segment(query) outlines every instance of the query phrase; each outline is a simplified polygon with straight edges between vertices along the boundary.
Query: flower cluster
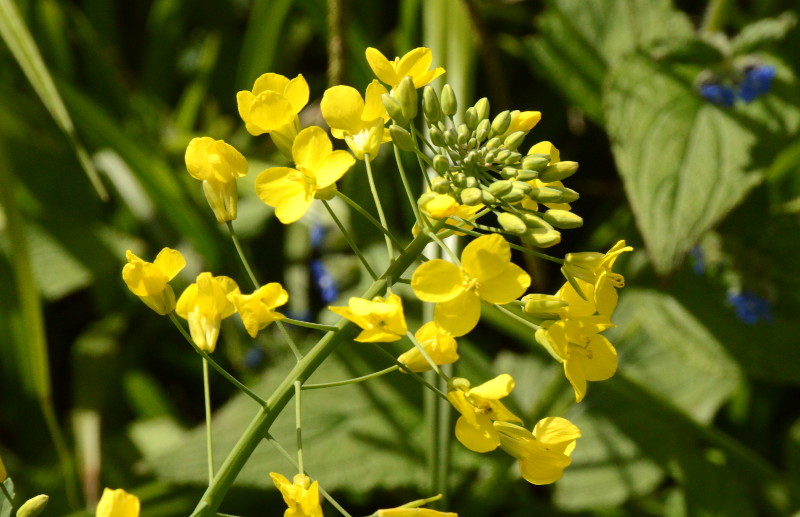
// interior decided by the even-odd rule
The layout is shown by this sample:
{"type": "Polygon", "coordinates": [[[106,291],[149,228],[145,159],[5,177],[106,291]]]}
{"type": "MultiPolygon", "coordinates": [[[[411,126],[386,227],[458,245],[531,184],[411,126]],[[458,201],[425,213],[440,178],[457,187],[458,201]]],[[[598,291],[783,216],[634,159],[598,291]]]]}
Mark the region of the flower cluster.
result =
{"type": "Polygon", "coordinates": [[[705,74],[701,80],[698,89],[701,96],[710,102],[725,107],[733,107],[737,99],[748,104],[760,96],[769,92],[776,74],[776,70],[773,66],[760,64],[749,64],[740,70],[736,70],[731,77],[726,79],[717,74],[709,73],[705,74]]]}

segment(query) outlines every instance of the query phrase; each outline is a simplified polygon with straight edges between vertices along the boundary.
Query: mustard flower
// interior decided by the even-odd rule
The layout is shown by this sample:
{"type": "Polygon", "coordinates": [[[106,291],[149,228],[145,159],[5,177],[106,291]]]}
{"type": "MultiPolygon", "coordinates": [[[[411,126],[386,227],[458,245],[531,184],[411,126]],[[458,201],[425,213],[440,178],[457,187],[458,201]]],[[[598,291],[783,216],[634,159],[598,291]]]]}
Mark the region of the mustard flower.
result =
{"type": "Polygon", "coordinates": [[[408,332],[400,297],[390,292],[386,298],[376,297],[371,300],[353,297],[349,299],[347,307],[327,307],[333,312],[353,322],[364,330],[354,340],[361,342],[391,342],[399,340],[408,332]]]}
{"type": "Polygon", "coordinates": [[[596,283],[598,277],[602,272],[606,272],[606,281],[615,287],[624,287],[624,278],[621,274],[612,272],[612,268],[616,260],[621,253],[632,251],[632,247],[626,246],[624,240],[619,240],[607,253],[591,252],[571,253],[565,254],[564,264],[562,270],[568,279],[580,279],[592,284],[596,283]]]}
{"type": "Polygon", "coordinates": [[[195,283],[188,286],[177,301],[176,312],[180,317],[188,320],[191,337],[199,348],[209,353],[214,351],[220,330],[221,320],[232,315],[236,310],[234,304],[229,300],[228,295],[239,290],[237,285],[231,278],[224,276],[214,276],[210,273],[204,272],[198,275],[195,283]]]}
{"type": "Polygon", "coordinates": [[[323,129],[313,126],[300,131],[292,146],[292,155],[297,168],[275,167],[261,171],[256,180],[256,191],[261,200],[268,205],[274,207],[277,218],[284,224],[295,222],[305,214],[315,197],[329,199],[328,195],[335,189],[335,183],[355,163],[355,159],[348,152],[341,150],[334,151],[330,140],[323,129]]]}
{"type": "Polygon", "coordinates": [[[389,118],[381,99],[382,95],[388,93],[386,89],[377,80],[373,80],[366,89],[365,98],[354,88],[342,85],[333,86],[325,91],[320,106],[324,118],[330,127],[332,135],[336,138],[344,140],[357,159],[364,160],[367,153],[372,161],[377,155],[381,144],[392,140],[388,132],[384,131],[384,125],[389,118]]]}
{"type": "Polygon", "coordinates": [[[511,262],[510,245],[498,233],[482,236],[469,243],[464,249],[461,256],[461,267],[440,259],[433,259],[419,266],[412,275],[411,286],[418,298],[424,301],[436,303],[434,311],[434,320],[445,330],[456,337],[466,334],[477,325],[480,315],[480,299],[490,303],[503,304],[511,302],[523,294],[530,284],[530,276],[518,266],[511,262]]]}
{"type": "MultiPolygon", "coordinates": [[[[530,148],[527,154],[547,154],[551,157],[547,165],[552,165],[561,161],[559,151],[550,141],[544,141],[536,144],[530,148]]],[[[537,179],[528,182],[533,188],[550,187],[565,187],[561,181],[543,182],[537,179]]],[[[571,206],[567,203],[543,203],[547,208],[565,210],[571,210],[571,206]]],[[[539,210],[537,203],[529,198],[525,197],[522,202],[522,206],[527,209],[537,211],[539,210]]]]}
{"type": "Polygon", "coordinates": [[[322,517],[323,515],[320,502],[318,481],[311,482],[310,478],[304,474],[298,474],[294,476],[292,484],[285,476],[271,471],[270,476],[282,495],[284,500],[288,507],[284,513],[284,517],[322,517]]]}
{"type": "MultiPolygon", "coordinates": [[[[433,192],[428,192],[420,197],[418,204],[421,210],[427,215],[434,219],[439,220],[446,218],[446,223],[449,225],[462,228],[469,230],[474,227],[468,222],[473,220],[478,212],[485,207],[481,203],[473,206],[460,204],[451,196],[447,194],[441,194],[433,192]]],[[[415,223],[412,229],[412,235],[416,237],[419,233],[419,226],[415,223]]],[[[444,228],[437,233],[442,233],[451,230],[444,228]]],[[[455,231],[456,235],[463,236],[465,233],[455,231]]]]}
{"type": "Polygon", "coordinates": [[[500,438],[492,423],[496,421],[511,422],[522,422],[519,418],[506,408],[500,400],[510,394],[515,384],[513,378],[507,374],[503,374],[474,388],[469,388],[469,381],[462,378],[453,379],[447,395],[449,401],[461,415],[457,421],[455,428],[456,438],[467,448],[476,452],[488,452],[493,450],[501,444],[500,438]]]}
{"type": "Polygon", "coordinates": [[[122,489],[113,489],[105,488],[96,509],[95,517],[138,517],[140,510],[140,500],[134,495],[128,493],[122,489]]]}
{"type": "Polygon", "coordinates": [[[288,292],[278,283],[273,282],[262,286],[253,293],[248,295],[243,295],[237,289],[231,292],[228,297],[235,307],[242,320],[247,331],[251,337],[255,338],[259,330],[263,329],[271,323],[285,318],[285,316],[275,311],[276,307],[283,305],[288,302],[288,292]]]}
{"type": "Polygon", "coordinates": [[[127,264],[123,266],[122,277],[129,289],[136,295],[149,307],[159,314],[164,315],[171,313],[175,308],[175,297],[173,288],[167,283],[173,278],[185,267],[186,263],[180,252],[169,248],[164,248],[159,253],[153,263],[142,260],[129,250],[126,251],[127,264]]]}
{"type": "Polygon", "coordinates": [[[562,477],[564,469],[571,463],[570,454],[574,450],[576,441],[581,435],[580,430],[568,420],[558,417],[547,417],[538,422],[532,432],[514,424],[503,422],[494,422],[494,426],[499,435],[501,448],[512,456],[518,459],[520,471],[524,479],[535,485],[543,485],[553,483],[562,477]]]}
{"type": "MultiPolygon", "coordinates": [[[[456,340],[434,322],[428,322],[416,332],[415,338],[436,365],[452,364],[459,359],[456,340]]],[[[431,370],[431,366],[416,346],[415,346],[398,357],[398,361],[414,372],[421,372],[431,370]]]]}
{"type": "Polygon", "coordinates": [[[299,75],[291,80],[279,74],[271,73],[266,73],[257,78],[251,91],[241,91],[237,93],[237,102],[239,115],[245,123],[247,131],[254,136],[268,133],[280,151],[287,157],[291,156],[292,142],[300,130],[298,114],[308,102],[309,96],[309,87],[303,76],[299,75]]]}
{"type": "Polygon", "coordinates": [[[378,79],[392,88],[396,87],[405,76],[411,76],[415,88],[421,88],[445,72],[444,68],[438,67],[429,71],[432,60],[432,53],[430,49],[423,47],[416,48],[408,52],[402,58],[396,57],[393,61],[389,61],[379,50],[369,47],[366,51],[366,60],[378,79]]]}
{"type": "Polygon", "coordinates": [[[245,176],[248,171],[247,160],[234,147],[221,140],[215,140],[209,137],[199,137],[191,140],[187,147],[185,154],[185,161],[187,169],[191,176],[202,181],[204,193],[218,221],[223,222],[234,220],[237,216],[237,197],[236,179],[245,176]]]}
{"type": "Polygon", "coordinates": [[[590,316],[569,318],[556,321],[545,321],[535,334],[537,342],[552,350],[562,364],[567,378],[575,392],[576,402],[581,402],[586,394],[587,381],[601,381],[612,377],[616,371],[618,362],[617,353],[612,344],[599,333],[613,325],[604,316],[590,316]]]}
{"type": "Polygon", "coordinates": [[[509,135],[518,131],[522,131],[529,132],[541,119],[541,111],[523,111],[515,110],[510,113],[511,119],[508,129],[503,133],[499,135],[493,135],[503,139],[509,135]]]}
{"type": "Polygon", "coordinates": [[[609,320],[618,303],[618,296],[613,281],[608,277],[615,274],[608,271],[601,271],[597,276],[595,283],[591,284],[578,278],[574,278],[571,282],[566,282],[555,295],[567,304],[561,309],[560,314],[561,319],[590,316],[597,314],[609,320]],[[576,291],[576,285],[581,291],[576,291]]]}

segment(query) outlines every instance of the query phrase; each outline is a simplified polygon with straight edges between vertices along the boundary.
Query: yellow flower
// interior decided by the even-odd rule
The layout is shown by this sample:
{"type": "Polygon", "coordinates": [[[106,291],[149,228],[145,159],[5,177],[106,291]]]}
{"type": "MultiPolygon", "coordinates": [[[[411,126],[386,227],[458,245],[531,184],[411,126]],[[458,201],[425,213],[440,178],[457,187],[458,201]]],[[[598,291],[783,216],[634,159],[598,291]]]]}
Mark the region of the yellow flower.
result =
{"type": "Polygon", "coordinates": [[[609,279],[609,275],[615,275],[607,271],[602,271],[597,276],[595,283],[591,284],[578,278],[573,279],[572,283],[566,282],[555,295],[567,304],[560,312],[561,319],[590,316],[597,314],[609,320],[617,305],[618,297],[613,281],[609,279]],[[580,288],[585,298],[576,290],[575,286],[580,288]]]}
{"type": "Polygon", "coordinates": [[[514,422],[522,422],[519,418],[506,408],[500,400],[510,394],[515,384],[513,378],[507,374],[503,374],[474,388],[469,388],[469,381],[462,378],[453,379],[447,395],[449,401],[461,415],[456,423],[455,430],[456,438],[467,448],[476,452],[488,452],[495,449],[501,443],[500,438],[492,423],[493,421],[514,422]]]}
{"type": "Polygon", "coordinates": [[[347,307],[327,307],[333,312],[351,321],[364,330],[356,337],[354,341],[365,342],[392,342],[401,339],[407,332],[401,298],[392,292],[385,298],[375,297],[372,301],[354,297],[350,298],[347,307]]]}
{"type": "Polygon", "coordinates": [[[445,72],[441,67],[429,70],[432,60],[432,54],[430,49],[422,47],[416,48],[405,54],[402,58],[396,57],[393,61],[389,61],[379,50],[369,47],[366,51],[366,58],[369,65],[379,80],[387,84],[392,88],[396,87],[405,76],[410,76],[413,80],[415,89],[421,88],[445,72]]]}
{"type": "Polygon", "coordinates": [[[535,333],[536,341],[553,351],[563,364],[566,377],[574,389],[577,402],[581,402],[586,393],[587,381],[601,381],[612,377],[616,371],[618,362],[616,350],[610,342],[598,333],[613,325],[603,316],[590,316],[563,319],[558,321],[546,321],[535,333]]]}
{"type": "Polygon", "coordinates": [[[624,240],[620,240],[606,253],[592,252],[570,253],[566,254],[562,270],[568,279],[580,279],[592,284],[596,283],[599,276],[602,272],[606,272],[606,281],[611,283],[615,287],[624,287],[624,278],[621,274],[612,272],[613,265],[620,254],[634,250],[631,246],[626,246],[624,240]]]}
{"type": "Polygon", "coordinates": [[[477,325],[480,315],[480,299],[490,303],[501,304],[509,303],[523,294],[530,284],[530,277],[526,272],[510,261],[511,257],[510,246],[499,234],[483,235],[469,243],[462,252],[460,267],[441,259],[433,259],[419,266],[412,276],[411,286],[418,298],[424,301],[436,303],[434,311],[434,320],[445,330],[456,337],[466,334],[477,325]]]}
{"type": "Polygon", "coordinates": [[[232,315],[236,310],[234,304],[228,299],[228,295],[239,290],[236,284],[231,278],[224,276],[213,276],[206,271],[198,275],[196,282],[187,287],[177,301],[176,312],[180,317],[188,320],[191,337],[199,348],[209,353],[214,351],[220,330],[221,320],[232,315]]]}
{"type": "Polygon", "coordinates": [[[288,292],[278,283],[273,282],[261,287],[252,294],[243,295],[236,289],[227,296],[233,303],[244,324],[247,331],[251,337],[255,338],[259,330],[263,329],[271,323],[285,318],[285,316],[275,311],[276,307],[283,305],[288,301],[288,292]]]}
{"type": "MultiPolygon", "coordinates": [[[[476,213],[483,209],[484,205],[480,204],[472,206],[460,204],[450,195],[430,192],[420,197],[419,204],[420,208],[431,218],[439,220],[446,217],[446,224],[469,230],[474,227],[467,222],[461,221],[470,221],[475,218],[476,213]]],[[[412,229],[412,235],[416,237],[419,233],[419,226],[415,223],[412,229]]],[[[451,230],[447,228],[443,228],[438,233],[446,232],[451,230]]],[[[463,236],[465,233],[455,231],[455,235],[463,236]]]]}
{"type": "Polygon", "coordinates": [[[320,105],[323,117],[331,128],[331,133],[335,138],[344,139],[348,146],[359,160],[364,160],[367,153],[372,161],[377,155],[381,144],[392,139],[384,129],[384,124],[389,118],[381,99],[382,95],[389,92],[377,81],[373,80],[366,89],[365,100],[357,90],[349,86],[337,85],[326,90],[320,105]]]}
{"type": "Polygon", "coordinates": [[[123,267],[122,276],[129,289],[136,295],[140,297],[145,304],[159,314],[164,315],[168,314],[175,309],[175,297],[173,288],[167,283],[173,278],[185,267],[186,262],[180,252],[169,248],[164,248],[159,253],[153,263],[146,262],[138,257],[129,250],[126,251],[127,264],[123,267]]]}
{"type": "Polygon", "coordinates": [[[255,81],[252,91],[241,91],[237,93],[237,102],[239,115],[245,123],[247,131],[254,136],[269,133],[273,141],[282,153],[287,156],[291,155],[292,142],[300,129],[298,114],[307,103],[309,98],[309,88],[302,74],[290,80],[284,76],[272,73],[265,73],[255,81]]]}
{"type": "MultiPolygon", "coordinates": [[[[560,152],[550,141],[544,141],[536,144],[530,148],[527,154],[547,154],[551,156],[548,165],[552,165],[556,163],[560,162],[560,152]]],[[[561,181],[545,182],[535,179],[528,182],[533,188],[550,187],[565,187],[561,181]]],[[[543,203],[546,207],[552,209],[571,210],[571,206],[567,203],[543,203]]],[[[538,211],[538,204],[527,197],[522,200],[522,207],[531,210],[538,211]]]]}
{"type": "Polygon", "coordinates": [[[284,517],[323,517],[320,503],[318,481],[311,482],[309,477],[303,474],[299,474],[295,475],[292,483],[284,476],[278,473],[272,472],[270,476],[282,495],[284,500],[288,507],[284,513],[284,517]]]}
{"type": "Polygon", "coordinates": [[[335,183],[355,163],[355,159],[348,152],[341,150],[334,151],[330,139],[320,127],[312,126],[301,131],[297,136],[292,146],[292,155],[297,168],[275,167],[261,171],[256,180],[256,192],[263,202],[275,208],[275,214],[282,223],[287,224],[297,221],[305,214],[315,197],[324,196],[331,188],[335,190],[335,183]]]}
{"type": "MultiPolygon", "coordinates": [[[[523,111],[515,110],[511,112],[511,121],[507,130],[502,135],[494,135],[502,139],[503,139],[509,135],[518,131],[522,131],[529,132],[541,119],[541,112],[537,111],[523,111]]],[[[534,151],[538,153],[539,151],[534,151]]]]}
{"type": "Polygon", "coordinates": [[[398,507],[400,508],[384,509],[376,511],[378,517],[458,517],[458,513],[448,512],[442,512],[425,508],[406,508],[398,507]]]}
{"type": "MultiPolygon", "coordinates": [[[[452,364],[459,359],[456,340],[448,333],[442,329],[434,322],[428,322],[416,332],[415,338],[436,365],[452,364]]],[[[398,357],[398,361],[416,373],[430,370],[431,366],[415,345],[409,350],[398,357]]]]}
{"type": "Polygon", "coordinates": [[[495,422],[494,426],[499,434],[501,448],[511,455],[519,460],[520,471],[524,479],[535,485],[541,485],[553,483],[562,477],[564,469],[571,463],[570,454],[574,450],[576,441],[581,435],[580,430],[573,424],[567,420],[559,417],[548,417],[539,421],[531,432],[519,426],[504,422],[495,422]]]}
{"type": "Polygon", "coordinates": [[[185,161],[187,169],[191,176],[202,181],[205,195],[218,221],[224,222],[236,219],[237,213],[237,196],[236,179],[245,176],[248,171],[247,160],[235,148],[221,140],[215,140],[209,137],[199,137],[191,140],[187,147],[185,154],[185,161]]]}
{"type": "Polygon", "coordinates": [[[95,517],[138,517],[140,510],[140,500],[134,495],[128,493],[122,489],[113,489],[105,488],[96,509],[95,517]]]}

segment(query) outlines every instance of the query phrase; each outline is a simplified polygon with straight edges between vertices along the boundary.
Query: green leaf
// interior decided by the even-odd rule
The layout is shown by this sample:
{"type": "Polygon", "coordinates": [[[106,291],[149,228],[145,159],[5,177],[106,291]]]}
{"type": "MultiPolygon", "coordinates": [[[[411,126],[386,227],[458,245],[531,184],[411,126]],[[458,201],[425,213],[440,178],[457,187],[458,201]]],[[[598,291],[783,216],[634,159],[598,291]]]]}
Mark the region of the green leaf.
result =
{"type": "Polygon", "coordinates": [[[7,478],[2,483],[4,490],[0,489],[0,517],[11,517],[13,508],[12,502],[7,499],[7,495],[11,495],[12,501],[15,495],[14,484],[12,478],[7,478]]]}
{"type": "Polygon", "coordinates": [[[796,26],[797,20],[797,15],[790,11],[788,11],[775,18],[767,18],[756,21],[745,26],[731,41],[732,52],[734,56],[742,55],[758,51],[771,44],[776,43],[785,38],[789,32],[796,26]]]}
{"type": "Polygon", "coordinates": [[[253,3],[252,10],[242,44],[236,80],[236,85],[242,89],[251,89],[254,81],[262,74],[273,70],[275,66],[275,59],[279,51],[280,44],[284,35],[283,31],[293,0],[258,0],[253,3]]]}

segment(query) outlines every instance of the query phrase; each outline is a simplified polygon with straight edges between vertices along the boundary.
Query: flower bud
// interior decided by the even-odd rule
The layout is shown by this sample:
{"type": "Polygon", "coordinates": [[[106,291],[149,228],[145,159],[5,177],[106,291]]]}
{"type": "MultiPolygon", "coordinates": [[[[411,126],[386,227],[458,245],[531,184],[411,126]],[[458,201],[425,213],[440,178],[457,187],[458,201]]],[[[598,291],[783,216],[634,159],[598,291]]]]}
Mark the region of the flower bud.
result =
{"type": "Polygon", "coordinates": [[[503,144],[505,148],[511,151],[515,151],[523,141],[527,133],[523,131],[517,131],[509,135],[504,139],[503,144]]]}
{"type": "Polygon", "coordinates": [[[487,166],[492,163],[493,163],[499,151],[498,149],[492,149],[488,151],[487,151],[485,155],[484,156],[484,161],[487,165],[487,166]]]}
{"type": "Polygon", "coordinates": [[[432,183],[431,188],[434,192],[441,194],[445,194],[449,192],[451,186],[451,182],[447,179],[443,177],[437,177],[432,179],[432,183]]]}
{"type": "Polygon", "coordinates": [[[488,120],[490,108],[489,100],[485,97],[480,99],[475,103],[474,107],[476,111],[479,122],[483,120],[488,120]]]}
{"type": "Polygon", "coordinates": [[[429,191],[424,193],[418,198],[417,203],[418,207],[422,208],[431,201],[436,198],[436,193],[429,191]]]}
{"type": "Polygon", "coordinates": [[[529,228],[544,228],[550,230],[554,229],[549,223],[542,218],[534,214],[526,213],[521,216],[523,220],[529,228]]]}
{"type": "Polygon", "coordinates": [[[511,121],[510,111],[507,110],[500,113],[496,116],[492,122],[492,130],[493,134],[498,135],[502,135],[507,131],[511,121]]]}
{"type": "Polygon", "coordinates": [[[511,152],[500,162],[506,165],[511,165],[519,162],[519,161],[522,156],[520,153],[516,152],[511,152]]]}
{"type": "Polygon", "coordinates": [[[488,140],[484,147],[490,150],[496,149],[500,147],[501,144],[502,146],[502,140],[496,137],[492,137],[489,141],[488,140]]]}
{"type": "Polygon", "coordinates": [[[471,131],[475,130],[480,120],[479,120],[477,112],[475,107],[470,107],[465,111],[464,116],[464,122],[469,129],[471,131]]]}
{"type": "Polygon", "coordinates": [[[16,513],[16,517],[36,517],[44,510],[47,505],[49,500],[49,496],[45,494],[40,494],[28,500],[20,506],[16,513]]]}
{"type": "Polygon", "coordinates": [[[530,154],[522,159],[522,168],[535,171],[540,172],[546,168],[550,160],[550,155],[542,154],[530,154]]]}
{"type": "Polygon", "coordinates": [[[513,187],[511,191],[501,196],[503,200],[509,203],[516,203],[520,201],[526,197],[526,193],[522,190],[515,187],[513,187]]]}
{"type": "Polygon", "coordinates": [[[435,146],[440,147],[446,147],[447,145],[445,139],[444,134],[441,130],[436,127],[429,127],[429,133],[431,141],[435,146]]]}
{"type": "Polygon", "coordinates": [[[452,180],[456,187],[462,188],[466,188],[467,176],[463,173],[457,173],[452,175],[452,180]]]}
{"type": "Polygon", "coordinates": [[[220,183],[214,184],[206,180],[202,182],[204,194],[218,222],[220,223],[235,220],[237,217],[237,203],[238,199],[237,186],[235,182],[220,183]]]}
{"type": "Polygon", "coordinates": [[[481,190],[482,203],[488,206],[492,206],[498,204],[498,199],[492,194],[487,190],[481,190]]]}
{"type": "Polygon", "coordinates": [[[441,91],[441,109],[443,114],[447,116],[451,117],[456,114],[457,108],[457,100],[452,88],[449,84],[445,84],[441,91]]]}
{"type": "Polygon", "coordinates": [[[401,126],[405,126],[408,125],[408,120],[403,113],[402,107],[398,100],[388,94],[383,94],[381,97],[383,104],[386,109],[389,116],[393,119],[395,123],[401,126]]]}
{"type": "Polygon", "coordinates": [[[555,227],[561,229],[568,229],[577,228],[583,226],[583,219],[579,216],[568,210],[556,209],[551,209],[544,213],[543,218],[549,223],[555,227]]]}
{"type": "Polygon", "coordinates": [[[546,186],[544,187],[536,187],[532,189],[528,195],[532,200],[541,203],[568,203],[577,200],[579,197],[578,193],[573,190],[564,187],[550,186],[546,186]]]}
{"type": "Polygon", "coordinates": [[[561,238],[561,234],[556,230],[544,228],[532,228],[522,235],[523,242],[534,246],[543,248],[550,247],[560,242],[561,238]]]}
{"type": "Polygon", "coordinates": [[[438,96],[433,88],[428,85],[423,89],[423,113],[427,121],[432,124],[442,120],[442,114],[438,96]]]}
{"type": "Polygon", "coordinates": [[[460,124],[457,129],[457,141],[459,145],[465,145],[469,139],[471,135],[471,131],[469,127],[465,124],[460,124]]]}
{"type": "Polygon", "coordinates": [[[415,148],[414,142],[410,132],[396,124],[392,124],[389,128],[389,132],[393,143],[403,151],[409,151],[413,152],[415,148]]]}
{"type": "Polygon", "coordinates": [[[505,179],[514,179],[518,176],[519,172],[518,168],[512,167],[505,167],[500,171],[500,176],[505,179]]]}
{"type": "Polygon", "coordinates": [[[498,180],[489,185],[488,189],[494,196],[499,197],[511,191],[512,189],[512,185],[511,181],[507,180],[498,180]]]}
{"type": "Polygon", "coordinates": [[[537,318],[546,319],[553,319],[558,318],[560,310],[570,305],[566,301],[556,296],[543,294],[530,294],[523,297],[521,301],[525,304],[523,310],[526,314],[537,318]]]}
{"type": "Polygon", "coordinates": [[[436,172],[441,175],[445,175],[449,170],[450,166],[449,161],[446,157],[440,154],[438,154],[433,157],[433,167],[436,172]]]}
{"type": "Polygon", "coordinates": [[[504,149],[500,151],[499,151],[495,157],[495,161],[499,163],[503,163],[511,154],[511,151],[507,150],[508,149],[504,149]]]}
{"type": "Polygon", "coordinates": [[[444,132],[444,136],[447,146],[455,149],[458,145],[458,135],[455,129],[451,128],[444,132]]]}
{"type": "Polygon", "coordinates": [[[477,146],[477,138],[473,137],[472,137],[467,141],[466,145],[468,149],[475,149],[477,146]]]}
{"type": "Polygon", "coordinates": [[[532,170],[523,168],[518,170],[517,179],[521,181],[530,181],[538,178],[539,172],[532,170]]]}
{"type": "Polygon", "coordinates": [[[409,76],[405,76],[393,90],[392,94],[398,101],[401,107],[404,117],[409,121],[414,119],[418,112],[418,100],[417,91],[414,85],[413,79],[409,76]]]}
{"type": "Polygon", "coordinates": [[[528,183],[524,181],[514,181],[512,182],[514,189],[520,190],[524,193],[526,194],[532,190],[532,186],[528,183]]]}
{"type": "Polygon", "coordinates": [[[491,124],[488,119],[483,119],[478,125],[475,131],[475,137],[478,142],[484,141],[488,136],[491,129],[491,124]]]}
{"type": "Polygon", "coordinates": [[[528,229],[524,222],[517,216],[508,212],[502,212],[497,216],[498,224],[507,232],[517,235],[521,235],[527,232],[528,229]]]}
{"type": "Polygon", "coordinates": [[[482,199],[481,190],[475,187],[468,187],[461,191],[460,197],[462,204],[470,206],[474,206],[482,203],[482,199]]]}
{"type": "Polygon", "coordinates": [[[578,163],[573,161],[561,161],[548,166],[539,174],[539,179],[543,182],[547,183],[562,180],[574,174],[578,168],[578,163]]]}

